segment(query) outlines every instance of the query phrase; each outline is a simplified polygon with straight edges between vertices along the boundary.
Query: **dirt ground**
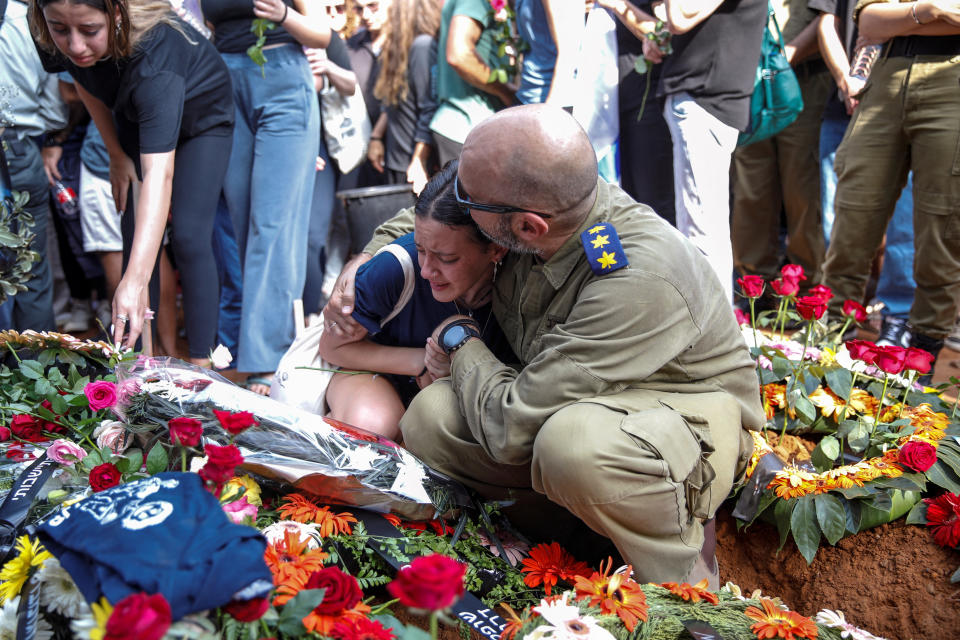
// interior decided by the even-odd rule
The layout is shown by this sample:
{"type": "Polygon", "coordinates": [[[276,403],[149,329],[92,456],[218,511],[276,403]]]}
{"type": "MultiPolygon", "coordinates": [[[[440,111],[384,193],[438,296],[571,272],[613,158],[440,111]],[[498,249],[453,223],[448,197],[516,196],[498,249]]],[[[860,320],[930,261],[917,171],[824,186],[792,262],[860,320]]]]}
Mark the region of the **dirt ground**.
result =
{"type": "Polygon", "coordinates": [[[759,522],[738,532],[733,518],[727,513],[719,513],[717,523],[717,554],[721,582],[735,582],[747,593],[759,588],[766,594],[779,596],[787,605],[805,615],[814,615],[823,608],[843,611],[848,621],[890,640],[934,640],[954,638],[960,633],[960,585],[950,583],[949,578],[960,564],[960,553],[936,546],[925,527],[907,524],[902,520],[875,528],[842,540],[834,547],[824,544],[809,567],[791,541],[777,554],[779,538],[775,527],[759,522]]]}

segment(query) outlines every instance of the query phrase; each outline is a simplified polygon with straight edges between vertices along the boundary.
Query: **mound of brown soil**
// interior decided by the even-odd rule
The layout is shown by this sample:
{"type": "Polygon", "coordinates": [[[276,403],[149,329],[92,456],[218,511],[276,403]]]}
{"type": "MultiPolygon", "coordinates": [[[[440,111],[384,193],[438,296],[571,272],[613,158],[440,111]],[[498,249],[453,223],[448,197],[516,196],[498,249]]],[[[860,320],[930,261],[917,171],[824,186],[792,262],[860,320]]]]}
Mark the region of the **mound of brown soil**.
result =
{"type": "Polygon", "coordinates": [[[960,563],[960,554],[935,545],[925,527],[905,524],[903,520],[875,528],[841,540],[835,547],[823,545],[809,567],[790,540],[777,555],[779,536],[775,527],[759,522],[737,532],[735,520],[727,513],[721,511],[717,518],[717,551],[721,584],[727,581],[736,582],[747,594],[758,588],[766,595],[780,596],[787,605],[805,615],[813,616],[821,609],[842,610],[849,622],[891,640],[930,640],[956,638],[960,633],[960,585],[949,583],[949,578],[960,563]]]}

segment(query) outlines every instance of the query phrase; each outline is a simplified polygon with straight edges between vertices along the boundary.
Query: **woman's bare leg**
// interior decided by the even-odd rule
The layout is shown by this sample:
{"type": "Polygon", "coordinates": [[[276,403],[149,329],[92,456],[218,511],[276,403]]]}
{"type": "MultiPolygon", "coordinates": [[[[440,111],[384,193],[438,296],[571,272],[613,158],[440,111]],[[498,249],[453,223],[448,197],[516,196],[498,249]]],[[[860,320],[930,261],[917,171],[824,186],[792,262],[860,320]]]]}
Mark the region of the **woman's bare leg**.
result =
{"type": "Polygon", "coordinates": [[[399,421],[405,410],[402,402],[395,389],[388,379],[381,375],[338,373],[332,377],[326,391],[326,401],[330,408],[330,417],[396,441],[399,436],[399,421]]]}

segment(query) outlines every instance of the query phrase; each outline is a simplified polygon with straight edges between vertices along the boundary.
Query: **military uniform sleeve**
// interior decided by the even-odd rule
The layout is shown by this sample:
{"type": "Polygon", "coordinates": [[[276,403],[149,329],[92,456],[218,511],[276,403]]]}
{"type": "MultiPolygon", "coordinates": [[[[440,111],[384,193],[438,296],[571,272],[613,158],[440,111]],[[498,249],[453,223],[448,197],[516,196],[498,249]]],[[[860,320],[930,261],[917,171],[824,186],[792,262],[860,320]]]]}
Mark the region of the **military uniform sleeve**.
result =
{"type": "Polygon", "coordinates": [[[620,391],[647,378],[697,340],[700,333],[680,292],[671,284],[652,274],[625,271],[594,280],[584,287],[567,319],[544,334],[536,357],[518,373],[497,360],[481,341],[472,341],[455,353],[452,364],[452,375],[463,413],[476,440],[494,460],[507,464],[523,464],[530,461],[535,437],[543,423],[558,410],[577,401],[620,391]],[[619,304],[623,300],[637,301],[627,305],[619,304]]]}
{"type": "Polygon", "coordinates": [[[414,231],[414,208],[410,207],[400,211],[392,218],[381,224],[376,230],[373,237],[364,248],[363,252],[372,255],[376,253],[379,249],[401,236],[414,231]]]}

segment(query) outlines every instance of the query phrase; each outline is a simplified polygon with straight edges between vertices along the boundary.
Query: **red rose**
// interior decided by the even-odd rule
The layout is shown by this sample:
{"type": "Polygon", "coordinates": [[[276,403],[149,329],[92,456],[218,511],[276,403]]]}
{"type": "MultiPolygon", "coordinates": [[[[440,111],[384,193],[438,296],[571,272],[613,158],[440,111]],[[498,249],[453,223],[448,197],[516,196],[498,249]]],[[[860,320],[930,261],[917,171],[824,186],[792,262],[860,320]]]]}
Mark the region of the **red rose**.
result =
{"type": "Polygon", "coordinates": [[[751,320],[749,316],[743,311],[737,307],[734,307],[734,314],[738,325],[750,325],[751,320]]]}
{"type": "Polygon", "coordinates": [[[232,435],[237,435],[248,428],[257,424],[252,413],[244,411],[235,413],[226,411],[213,410],[213,412],[223,428],[232,435]]]}
{"type": "Polygon", "coordinates": [[[935,359],[934,355],[922,349],[910,347],[906,349],[904,368],[923,374],[929,373],[935,359]]]}
{"type": "Polygon", "coordinates": [[[906,357],[906,349],[902,347],[890,345],[892,346],[880,346],[876,347],[876,354],[874,358],[874,364],[883,371],[888,374],[898,374],[903,371],[906,357]]]}
{"type": "Polygon", "coordinates": [[[203,433],[202,424],[197,419],[186,417],[177,417],[168,421],[168,426],[171,440],[173,444],[188,447],[194,447],[199,445],[203,433]]]}
{"type": "Polygon", "coordinates": [[[936,448],[927,442],[915,440],[911,440],[904,444],[899,451],[899,461],[914,470],[920,472],[925,472],[931,468],[936,462],[937,456],[936,448]]]}
{"type": "Polygon", "coordinates": [[[946,493],[934,498],[927,498],[923,500],[927,505],[927,526],[932,528],[932,534],[935,542],[941,546],[951,548],[957,547],[960,543],[960,496],[953,493],[946,493]]]}
{"type": "Polygon", "coordinates": [[[771,286],[775,293],[780,296],[786,297],[794,295],[799,291],[799,285],[797,281],[784,279],[779,279],[771,282],[771,286]]]}
{"type": "Polygon", "coordinates": [[[92,468],[89,475],[89,482],[94,492],[99,492],[120,484],[122,475],[116,466],[111,463],[104,463],[92,468]]]}
{"type": "Polygon", "coordinates": [[[114,406],[117,401],[117,392],[116,385],[108,381],[101,380],[88,383],[84,388],[84,393],[88,400],[89,406],[91,410],[95,411],[114,406]]]}
{"type": "Polygon", "coordinates": [[[833,296],[832,290],[830,288],[823,285],[817,285],[809,290],[809,295],[820,299],[825,305],[833,296]]]}
{"type": "Polygon", "coordinates": [[[325,593],[321,602],[313,611],[322,615],[334,615],[353,608],[361,601],[363,594],[356,579],[352,576],[343,572],[339,567],[331,566],[312,573],[305,586],[306,589],[325,589],[325,593]]]}
{"type": "Polygon", "coordinates": [[[446,556],[434,554],[415,558],[410,565],[403,567],[397,574],[396,578],[388,586],[388,590],[392,596],[398,598],[403,605],[418,609],[434,611],[445,609],[451,606],[465,592],[464,577],[467,569],[466,565],[446,556]]]}
{"type": "MultiPolygon", "coordinates": [[[[59,434],[66,434],[66,428],[56,423],[41,419],[40,422],[42,430],[59,434]]],[[[53,411],[52,405],[49,400],[44,400],[41,404],[41,406],[60,418],[60,415],[53,411]]]]}
{"type": "Polygon", "coordinates": [[[796,309],[804,320],[820,319],[826,311],[827,307],[826,301],[814,295],[800,297],[796,303],[796,309]]]}
{"type": "Polygon", "coordinates": [[[864,340],[855,339],[846,341],[845,345],[848,352],[852,358],[860,360],[868,364],[874,364],[874,360],[877,352],[878,347],[874,343],[864,340]]]}
{"type": "Polygon", "coordinates": [[[385,627],[379,622],[365,617],[350,618],[343,618],[334,624],[329,634],[333,638],[340,640],[394,640],[395,636],[392,630],[385,627]]]}
{"type": "Polygon", "coordinates": [[[225,483],[232,478],[232,469],[229,475],[224,476],[224,471],[217,467],[211,467],[208,463],[198,471],[198,474],[204,482],[206,488],[214,495],[219,497],[225,483]]]}
{"type": "Polygon", "coordinates": [[[802,280],[806,280],[803,267],[796,264],[786,264],[781,269],[781,273],[784,280],[791,280],[797,283],[802,280]]]}
{"type": "Polygon", "coordinates": [[[867,320],[867,313],[865,308],[860,304],[852,300],[848,300],[843,303],[843,315],[852,317],[859,325],[867,320]]]}
{"type": "Polygon", "coordinates": [[[269,608],[271,602],[266,598],[257,598],[249,600],[232,601],[223,607],[226,612],[239,622],[252,622],[261,618],[269,608]]]}
{"type": "Polygon", "coordinates": [[[204,451],[208,459],[209,463],[222,467],[236,467],[243,463],[243,457],[238,448],[234,445],[220,446],[209,444],[205,446],[204,451]]]}
{"type": "Polygon", "coordinates": [[[171,441],[175,444],[188,447],[195,447],[200,444],[203,432],[202,424],[198,419],[182,416],[168,420],[168,428],[170,433],[171,441]]]}
{"type": "Polygon", "coordinates": [[[171,624],[171,611],[168,601],[160,594],[148,595],[142,592],[129,595],[118,602],[114,608],[107,622],[104,640],[158,640],[163,637],[171,624]]]}
{"type": "Polygon", "coordinates": [[[747,275],[737,279],[743,294],[746,298],[757,298],[762,295],[764,287],[764,280],[761,276],[753,275],[747,275]]]}
{"type": "Polygon", "coordinates": [[[10,424],[10,429],[12,433],[20,439],[32,442],[42,442],[49,439],[43,435],[41,424],[33,416],[26,414],[17,414],[12,417],[10,424]]]}
{"type": "Polygon", "coordinates": [[[6,441],[11,438],[11,430],[5,427],[0,427],[0,442],[6,441]]]}

